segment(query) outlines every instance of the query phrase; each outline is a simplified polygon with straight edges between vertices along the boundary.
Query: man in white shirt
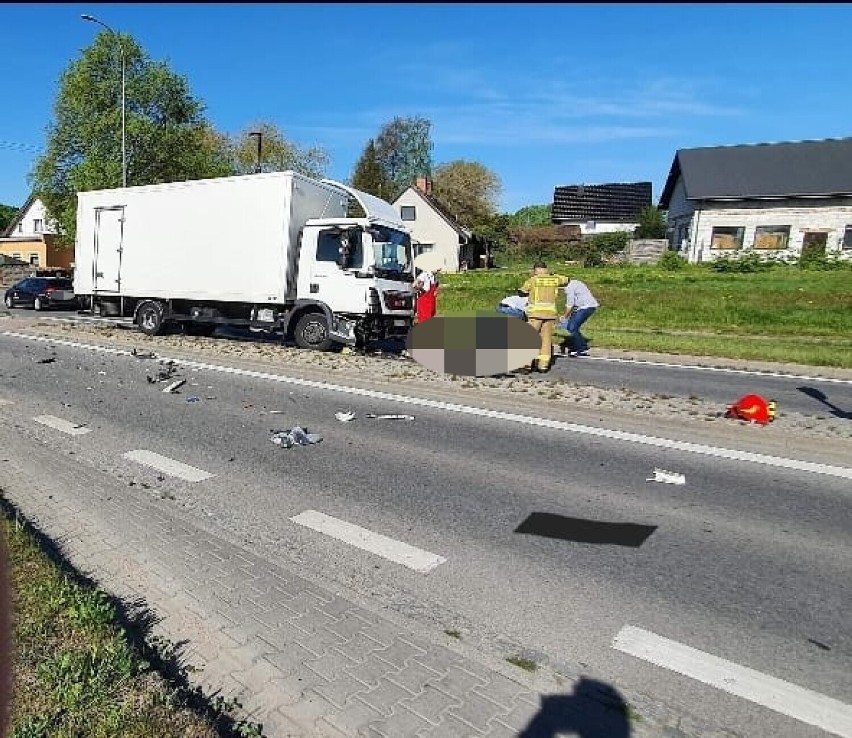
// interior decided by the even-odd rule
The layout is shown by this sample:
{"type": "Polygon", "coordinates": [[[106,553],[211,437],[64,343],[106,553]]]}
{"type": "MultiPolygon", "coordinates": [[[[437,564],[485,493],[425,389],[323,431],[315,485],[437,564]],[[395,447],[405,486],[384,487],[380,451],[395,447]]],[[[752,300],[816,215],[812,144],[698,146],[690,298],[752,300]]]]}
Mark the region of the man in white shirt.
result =
{"type": "Polygon", "coordinates": [[[501,313],[522,319],[526,319],[526,310],[528,303],[528,297],[517,295],[510,295],[501,300],[497,307],[497,311],[501,313]]]}
{"type": "Polygon", "coordinates": [[[580,331],[580,327],[591,317],[599,306],[599,303],[593,295],[586,284],[579,280],[572,278],[563,289],[566,295],[566,310],[559,326],[571,333],[569,355],[573,357],[588,354],[588,341],[580,331]]]}

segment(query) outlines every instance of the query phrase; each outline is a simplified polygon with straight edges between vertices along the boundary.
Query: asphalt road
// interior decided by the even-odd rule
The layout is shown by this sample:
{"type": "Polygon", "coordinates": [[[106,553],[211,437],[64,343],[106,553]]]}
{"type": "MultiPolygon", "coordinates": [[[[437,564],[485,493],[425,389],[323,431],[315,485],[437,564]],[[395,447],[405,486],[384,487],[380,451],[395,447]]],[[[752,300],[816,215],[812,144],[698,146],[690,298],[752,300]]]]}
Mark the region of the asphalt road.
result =
{"type": "Polygon", "coordinates": [[[145,484],[168,505],[180,505],[270,559],[338,584],[429,628],[460,630],[466,642],[504,655],[510,650],[574,674],[579,669],[612,683],[627,696],[638,692],[714,721],[745,736],[809,738],[826,732],[613,649],[613,637],[625,626],[635,626],[850,705],[852,697],[852,486],[849,479],[628,443],[623,441],[384,401],[205,370],[183,374],[189,382],[175,395],[146,380],[158,363],[0,335],[0,397],[15,404],[0,406],[4,427],[68,454],[69,475],[79,463],[102,469],[122,484],[145,484]],[[293,523],[292,516],[312,509],[446,558],[428,576],[293,523]],[[192,484],[161,475],[121,456],[133,449],[147,449],[216,475],[192,484]],[[602,531],[595,521],[649,526],[631,546],[577,540],[602,531]],[[298,424],[324,436],[320,444],[283,450],[270,442],[272,433],[298,424]],[[31,421],[44,413],[87,425],[93,433],[72,437],[31,421]],[[654,466],[685,474],[685,486],[647,482],[654,466]],[[414,422],[365,418],[366,413],[413,413],[414,422]],[[333,414],[351,409],[358,419],[341,424],[333,414]],[[539,530],[515,532],[531,515],[539,530]]]}
{"type": "MultiPolygon", "coordinates": [[[[817,371],[799,376],[774,376],[764,371],[734,370],[716,366],[686,366],[662,362],[654,363],[610,357],[592,352],[589,357],[570,358],[559,354],[549,377],[563,377],[582,384],[607,388],[624,388],[643,393],[676,397],[696,397],[719,403],[720,409],[733,403],[740,397],[754,393],[776,401],[780,412],[795,412],[830,419],[849,421],[852,430],[852,380],[827,381],[820,379],[817,371]]],[[[76,312],[52,311],[44,317],[67,319],[79,317],[76,312]]],[[[231,331],[235,335],[247,335],[245,331],[231,331]]],[[[217,335],[229,335],[226,329],[218,331],[217,335]]],[[[401,346],[391,347],[400,350],[401,346]]]]}

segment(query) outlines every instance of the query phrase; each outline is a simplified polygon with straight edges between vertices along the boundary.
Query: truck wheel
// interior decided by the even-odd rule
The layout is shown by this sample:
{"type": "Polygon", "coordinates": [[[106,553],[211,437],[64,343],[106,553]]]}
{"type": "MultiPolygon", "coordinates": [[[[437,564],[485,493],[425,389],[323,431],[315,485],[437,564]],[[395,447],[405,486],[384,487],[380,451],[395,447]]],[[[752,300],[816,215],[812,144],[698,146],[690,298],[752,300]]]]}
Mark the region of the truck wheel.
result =
{"type": "Polygon", "coordinates": [[[332,348],[333,342],[330,337],[328,323],[324,313],[308,313],[300,318],[296,325],[294,333],[294,340],[300,348],[328,351],[332,348]]]}
{"type": "Polygon", "coordinates": [[[147,300],[140,305],[137,312],[136,321],[141,331],[147,335],[151,336],[158,335],[163,330],[163,306],[159,301],[147,300]]]}

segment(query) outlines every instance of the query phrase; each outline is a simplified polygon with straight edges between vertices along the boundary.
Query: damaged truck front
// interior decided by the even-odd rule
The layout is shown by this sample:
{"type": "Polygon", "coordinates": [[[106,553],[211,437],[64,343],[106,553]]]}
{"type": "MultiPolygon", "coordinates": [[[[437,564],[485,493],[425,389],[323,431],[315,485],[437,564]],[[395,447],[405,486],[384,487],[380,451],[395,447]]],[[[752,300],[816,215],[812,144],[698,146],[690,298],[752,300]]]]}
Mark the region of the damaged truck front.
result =
{"type": "Polygon", "coordinates": [[[371,341],[405,337],[413,324],[414,305],[411,237],[391,204],[337,182],[314,180],[292,172],[280,172],[78,193],[74,289],[94,315],[131,317],[143,332],[152,336],[182,326],[186,333],[209,335],[221,324],[279,333],[304,348],[328,350],[339,344],[362,346],[371,341]],[[348,216],[352,199],[361,207],[363,217],[348,216]]]}

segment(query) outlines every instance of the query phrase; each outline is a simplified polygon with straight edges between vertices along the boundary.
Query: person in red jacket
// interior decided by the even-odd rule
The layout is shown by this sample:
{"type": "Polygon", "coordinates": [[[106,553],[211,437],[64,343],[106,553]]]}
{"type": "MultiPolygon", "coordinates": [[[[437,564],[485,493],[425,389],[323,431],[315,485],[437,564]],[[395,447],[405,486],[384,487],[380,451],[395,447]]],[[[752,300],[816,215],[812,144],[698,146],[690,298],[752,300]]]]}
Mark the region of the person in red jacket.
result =
{"type": "Polygon", "coordinates": [[[437,311],[437,293],[439,288],[438,275],[441,271],[441,268],[437,268],[431,271],[427,270],[422,270],[415,280],[413,284],[414,289],[417,296],[416,307],[416,323],[419,324],[435,316],[437,311]]]}

